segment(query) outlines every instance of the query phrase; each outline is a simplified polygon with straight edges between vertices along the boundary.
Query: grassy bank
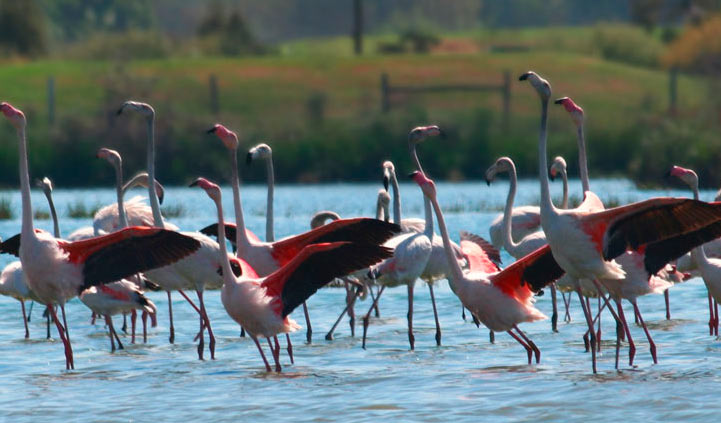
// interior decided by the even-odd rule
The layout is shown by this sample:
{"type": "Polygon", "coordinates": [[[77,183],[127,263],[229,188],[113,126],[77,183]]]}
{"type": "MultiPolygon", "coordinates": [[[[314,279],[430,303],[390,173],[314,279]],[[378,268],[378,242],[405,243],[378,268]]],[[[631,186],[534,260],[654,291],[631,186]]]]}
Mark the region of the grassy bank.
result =
{"type": "MultiPolygon", "coordinates": [[[[683,76],[679,80],[679,118],[668,120],[668,75],[665,71],[608,60],[578,48],[555,50],[536,46],[527,50],[501,52],[487,47],[494,43],[474,43],[474,50],[437,51],[429,55],[369,55],[358,58],[335,52],[329,45],[342,50],[347,40],[335,39],[289,44],[280,48],[281,55],[238,59],[216,58],[174,58],[126,63],[69,61],[4,62],[0,67],[2,98],[27,111],[32,155],[31,166],[34,176],[48,175],[65,185],[98,185],[112,181],[110,169],[93,157],[100,146],[116,147],[125,157],[129,173],[144,166],[144,133],[140,119],[112,115],[122,101],[131,98],[152,102],[158,114],[159,176],[167,183],[182,183],[198,173],[221,179],[227,172],[227,159],[219,143],[202,132],[217,120],[240,132],[244,148],[265,140],[273,146],[280,181],[377,179],[380,160],[392,157],[403,170],[409,168],[404,136],[416,124],[438,123],[446,129],[450,137],[421,146],[421,154],[433,175],[449,178],[476,178],[499,155],[512,155],[524,175],[535,172],[538,102],[532,90],[515,78],[530,68],[550,79],[556,96],[571,96],[586,109],[592,171],[600,173],[654,172],[642,163],[656,141],[663,144],[668,134],[685,139],[705,130],[704,140],[710,139],[715,127],[696,128],[696,117],[704,113],[708,100],[706,81],[683,76]],[[501,126],[501,95],[494,93],[447,93],[397,98],[390,113],[380,112],[380,74],[386,72],[392,84],[416,85],[500,82],[505,69],[513,75],[510,128],[501,126]],[[47,123],[46,77],[54,76],[56,88],[55,124],[47,123]],[[211,74],[217,77],[219,92],[219,114],[211,112],[208,81],[211,74]]],[[[550,154],[575,155],[575,134],[566,113],[556,106],[551,109],[550,154]]],[[[0,147],[0,185],[13,185],[16,180],[16,143],[10,127],[3,123],[0,147]]],[[[582,46],[589,33],[568,30],[564,36],[551,34],[582,46]]],[[[486,39],[476,33],[445,37],[445,41],[486,39]]],[[[518,31],[514,43],[532,43],[533,32],[518,31]]],[[[261,177],[262,169],[250,169],[252,177],[261,177]]],[[[718,145],[705,146],[713,152],[721,150],[718,145]]],[[[493,40],[506,38],[501,32],[493,40]]],[[[704,159],[697,151],[693,158],[704,159]]]]}

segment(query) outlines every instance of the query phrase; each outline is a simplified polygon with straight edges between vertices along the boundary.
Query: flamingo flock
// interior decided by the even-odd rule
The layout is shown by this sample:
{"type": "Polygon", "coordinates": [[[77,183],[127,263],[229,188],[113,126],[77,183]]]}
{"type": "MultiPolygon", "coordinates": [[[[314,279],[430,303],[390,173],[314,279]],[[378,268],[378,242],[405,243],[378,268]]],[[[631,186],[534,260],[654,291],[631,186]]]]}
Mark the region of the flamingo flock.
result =
{"type": "Polygon", "coordinates": [[[190,186],[205,191],[218,217],[202,230],[182,230],[161,216],[164,187],[156,180],[154,137],[155,110],[148,104],[129,100],[120,107],[118,115],[136,114],[145,119],[147,131],[147,170],[124,184],[120,152],[101,147],[96,156],[109,162],[115,171],[117,202],[98,210],[91,225],[62,238],[52,197],[52,182],[45,177],[40,183],[48,201],[54,224],[54,234],[33,227],[25,113],[7,102],[0,103],[0,111],[17,132],[22,219],[20,230],[0,243],[0,252],[19,257],[0,273],[0,293],[20,301],[26,338],[30,337],[25,302],[29,300],[47,307],[49,338],[52,321],[63,344],[67,371],[76,368],[64,304],[76,297],[107,325],[112,351],[124,347],[112,321],[115,314],[131,315],[133,343],[137,311],[142,312],[143,342],[147,342],[147,317],[154,323],[159,311],[143,291],[150,287],[168,292],[169,343],[175,340],[171,293],[177,291],[198,315],[197,356],[204,360],[206,332],[210,359],[216,359],[215,338],[203,295],[218,290],[226,313],[255,344],[266,372],[282,371],[280,337],[284,336],[290,363],[295,363],[290,335],[302,328],[290,315],[300,305],[304,312],[307,344],[312,342],[311,312],[305,300],[334,281],[339,280],[346,290],[346,305],[325,339],[330,340],[346,312],[350,318],[351,334],[355,336],[355,301],[368,297],[370,305],[363,318],[363,348],[373,347],[367,336],[374,311],[379,316],[382,294],[388,287],[406,286],[408,295],[407,334],[410,350],[417,348],[413,325],[415,286],[419,279],[427,284],[434,316],[436,346],[443,343],[434,283],[444,279],[477,326],[484,325],[492,334],[505,332],[523,348],[528,366],[541,361],[541,349],[519,326],[548,318],[536,305],[535,297],[548,288],[552,296],[551,331],[559,332],[557,290],[561,292],[567,323],[572,292],[577,295],[587,328],[584,338],[594,374],[601,345],[601,313],[608,309],[616,323],[615,369],[619,368],[621,345],[628,344],[629,365],[633,366],[635,346],[622,303],[626,299],[633,307],[633,318],[644,330],[654,364],[658,361],[657,349],[636,299],[648,294],[664,294],[670,319],[669,289],[694,274],[701,276],[708,290],[709,331],[718,335],[718,306],[721,296],[721,203],[698,200],[698,176],[691,170],[674,165],[668,173],[691,187],[694,198],[653,198],[608,210],[590,187],[584,130],[584,110],[567,96],[555,100],[571,118],[577,131],[578,163],[584,199],[576,208],[569,208],[566,159],[557,156],[549,168],[547,161],[548,123],[552,84],[532,70],[519,76],[535,91],[541,105],[538,151],[539,206],[513,207],[518,188],[515,162],[509,157],[497,158],[484,174],[489,186],[502,172],[509,175],[510,185],[504,211],[489,226],[490,241],[463,230],[456,244],[449,233],[434,181],[424,172],[418,152],[419,145],[444,133],[436,124],[412,129],[406,139],[413,170],[409,177],[418,187],[424,203],[424,219],[402,217],[401,192],[395,165],[389,160],[382,163],[384,188],[377,193],[375,218],[342,218],[334,211],[321,211],[312,218],[310,231],[275,240],[273,219],[274,175],[271,146],[262,143],[247,151],[247,164],[265,159],[268,185],[265,242],[245,227],[237,158],[240,145],[237,133],[218,123],[207,132],[220,140],[230,156],[234,222],[225,222],[221,190],[218,184],[199,176],[190,186]],[[549,177],[562,177],[563,197],[558,206],[551,200],[549,177]],[[147,189],[149,205],[140,196],[126,201],[123,194],[137,185],[147,189]],[[516,261],[504,267],[499,251],[503,247],[516,261]],[[195,290],[195,302],[185,292],[195,290]],[[598,303],[594,314],[591,299],[598,303]]]}

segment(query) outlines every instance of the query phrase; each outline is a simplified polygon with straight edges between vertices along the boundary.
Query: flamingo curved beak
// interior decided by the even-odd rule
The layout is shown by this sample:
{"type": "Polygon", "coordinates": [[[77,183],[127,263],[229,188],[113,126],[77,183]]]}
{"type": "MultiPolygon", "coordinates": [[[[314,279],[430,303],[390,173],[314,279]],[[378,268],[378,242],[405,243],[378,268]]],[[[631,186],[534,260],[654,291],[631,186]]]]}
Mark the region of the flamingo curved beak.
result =
{"type": "Polygon", "coordinates": [[[253,160],[253,156],[252,152],[248,152],[246,156],[246,165],[250,165],[251,164],[253,160]]]}

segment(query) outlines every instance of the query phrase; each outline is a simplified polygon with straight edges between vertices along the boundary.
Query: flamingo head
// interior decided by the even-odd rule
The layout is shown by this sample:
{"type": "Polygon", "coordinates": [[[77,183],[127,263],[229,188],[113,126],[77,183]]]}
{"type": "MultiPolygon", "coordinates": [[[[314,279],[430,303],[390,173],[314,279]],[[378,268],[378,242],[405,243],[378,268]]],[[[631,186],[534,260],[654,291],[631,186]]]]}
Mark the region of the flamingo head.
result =
{"type": "Polygon", "coordinates": [[[103,159],[114,165],[116,164],[120,164],[122,161],[120,154],[116,151],[111,149],[105,148],[100,148],[97,153],[95,157],[103,159]]]}
{"type": "Polygon", "coordinates": [[[37,187],[41,188],[46,195],[52,192],[53,188],[53,186],[52,181],[47,177],[45,177],[41,180],[37,180],[36,185],[37,187]]]}
{"type": "MultiPolygon", "coordinates": [[[[150,183],[149,180],[149,176],[147,172],[141,172],[132,178],[131,185],[126,186],[126,190],[137,186],[148,188],[150,183]]],[[[155,190],[160,204],[162,204],[164,199],[164,186],[159,182],[155,179],[154,184],[155,190]]]]}
{"type": "Polygon", "coordinates": [[[677,166],[673,166],[667,173],[666,176],[675,177],[679,179],[685,183],[693,189],[698,189],[698,177],[696,173],[692,170],[677,166]]]}
{"type": "Polygon", "coordinates": [[[412,179],[417,183],[425,195],[430,199],[434,199],[436,196],[436,190],[435,183],[430,179],[425,176],[426,175],[419,171],[414,171],[408,176],[412,179]]]}
{"type": "Polygon", "coordinates": [[[551,94],[551,86],[549,82],[541,77],[536,73],[532,71],[528,71],[520,76],[518,80],[523,81],[528,80],[529,82],[534,88],[543,101],[549,101],[551,94]]]}
{"type": "Polygon", "coordinates": [[[221,192],[220,187],[216,184],[204,178],[198,178],[189,185],[191,187],[197,186],[205,190],[210,198],[217,202],[221,202],[221,192]]]}
{"type": "Polygon", "coordinates": [[[565,160],[562,156],[557,156],[553,161],[549,171],[549,178],[553,181],[558,174],[565,175],[567,174],[567,165],[565,160]]]}
{"type": "Polygon", "coordinates": [[[420,126],[415,128],[410,131],[408,137],[409,145],[414,145],[419,143],[423,141],[430,136],[445,136],[444,132],[436,125],[430,125],[428,126],[420,126]]]}
{"type": "Polygon", "coordinates": [[[582,126],[584,119],[584,113],[583,109],[574,102],[571,98],[567,97],[563,97],[558,99],[554,102],[555,104],[562,105],[569,114],[574,122],[578,126],[582,126]]]}
{"type": "Polygon", "coordinates": [[[515,166],[512,160],[508,157],[502,157],[497,159],[495,163],[488,168],[485,173],[485,179],[488,186],[494,181],[497,174],[505,172],[515,172],[515,166]]]}
{"type": "Polygon", "coordinates": [[[395,177],[395,169],[394,164],[390,161],[384,161],[382,165],[383,171],[383,184],[386,191],[388,191],[389,187],[390,180],[395,177]]]}
{"type": "Polygon", "coordinates": [[[246,159],[246,163],[249,165],[255,160],[261,159],[272,160],[272,150],[270,146],[264,143],[262,143],[257,145],[249,150],[246,159]]]}
{"type": "Polygon", "coordinates": [[[0,105],[0,110],[15,128],[19,129],[26,126],[26,119],[24,113],[20,110],[14,107],[10,104],[6,102],[2,102],[0,105]]]}
{"type": "Polygon", "coordinates": [[[228,129],[221,124],[216,124],[206,132],[208,133],[214,133],[223,143],[229,150],[236,150],[239,144],[238,137],[236,133],[228,129]]]}
{"type": "Polygon", "coordinates": [[[125,109],[133,110],[148,118],[152,118],[155,116],[155,112],[153,108],[149,104],[141,102],[133,101],[125,101],[117,111],[118,115],[122,114],[125,109]]]}

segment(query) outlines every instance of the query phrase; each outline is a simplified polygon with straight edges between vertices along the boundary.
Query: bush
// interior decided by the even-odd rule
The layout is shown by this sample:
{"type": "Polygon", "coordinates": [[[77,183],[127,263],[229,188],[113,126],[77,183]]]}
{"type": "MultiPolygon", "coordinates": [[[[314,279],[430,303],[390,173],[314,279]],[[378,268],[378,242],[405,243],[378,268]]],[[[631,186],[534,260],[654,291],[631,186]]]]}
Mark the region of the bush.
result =
{"type": "Polygon", "coordinates": [[[173,49],[170,42],[162,33],[151,31],[131,30],[123,33],[97,33],[92,36],[88,37],[84,41],[72,44],[66,52],[69,57],[78,59],[99,60],[113,60],[124,61],[138,59],[151,59],[168,57],[173,49]]]}
{"type": "Polygon", "coordinates": [[[592,45],[601,56],[606,59],[639,66],[654,67],[658,66],[660,57],[664,50],[663,44],[661,41],[638,28],[630,27],[622,25],[615,25],[605,24],[596,26],[592,40],[592,45]]]}
{"type": "Polygon", "coordinates": [[[13,217],[12,201],[9,198],[3,197],[0,200],[0,219],[5,220],[12,219],[13,217]]]}

